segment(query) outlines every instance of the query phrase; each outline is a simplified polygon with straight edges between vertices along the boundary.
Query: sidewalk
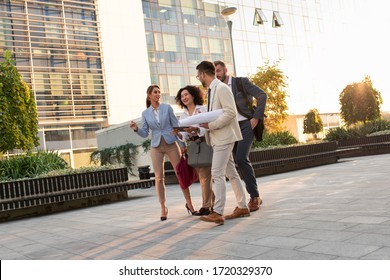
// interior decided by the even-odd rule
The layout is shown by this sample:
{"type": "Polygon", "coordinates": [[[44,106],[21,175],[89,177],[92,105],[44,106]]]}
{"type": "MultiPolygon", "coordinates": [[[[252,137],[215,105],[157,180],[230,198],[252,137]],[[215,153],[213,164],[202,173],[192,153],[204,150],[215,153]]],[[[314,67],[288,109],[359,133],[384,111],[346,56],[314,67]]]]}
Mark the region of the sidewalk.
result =
{"type": "MultiPolygon", "coordinates": [[[[253,213],[250,217],[226,221],[223,226],[203,222],[197,217],[189,216],[184,206],[185,202],[178,185],[168,185],[167,190],[168,221],[159,221],[160,209],[153,189],[133,190],[129,192],[131,198],[126,201],[27,219],[0,223],[0,259],[5,260],[17,259],[21,260],[80,259],[202,259],[263,259],[272,260],[295,259],[299,260],[312,259],[390,259],[390,189],[389,184],[390,154],[344,159],[335,164],[258,178],[264,202],[259,211],[253,213]]],[[[226,215],[235,208],[233,191],[228,183],[226,215]]],[[[201,199],[199,184],[194,184],[191,188],[195,208],[199,208],[201,199]]]]}

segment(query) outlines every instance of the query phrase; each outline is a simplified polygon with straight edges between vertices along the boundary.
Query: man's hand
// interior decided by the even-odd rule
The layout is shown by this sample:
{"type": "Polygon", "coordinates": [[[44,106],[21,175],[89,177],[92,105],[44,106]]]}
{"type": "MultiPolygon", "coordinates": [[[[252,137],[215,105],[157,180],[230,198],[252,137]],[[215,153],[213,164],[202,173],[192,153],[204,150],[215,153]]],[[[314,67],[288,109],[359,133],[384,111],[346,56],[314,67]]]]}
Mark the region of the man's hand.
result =
{"type": "Polygon", "coordinates": [[[200,124],[199,125],[199,126],[204,128],[209,129],[209,127],[208,123],[202,123],[200,124]]]}
{"type": "Polygon", "coordinates": [[[252,130],[256,127],[259,121],[259,119],[253,118],[250,120],[252,130]]]}

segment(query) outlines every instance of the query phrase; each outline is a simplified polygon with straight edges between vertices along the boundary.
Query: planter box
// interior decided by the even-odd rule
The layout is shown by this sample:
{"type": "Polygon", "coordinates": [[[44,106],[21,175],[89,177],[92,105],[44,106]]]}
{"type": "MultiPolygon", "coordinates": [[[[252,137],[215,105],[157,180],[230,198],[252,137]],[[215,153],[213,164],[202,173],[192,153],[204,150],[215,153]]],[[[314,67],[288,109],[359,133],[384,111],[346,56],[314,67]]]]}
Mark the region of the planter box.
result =
{"type": "Polygon", "coordinates": [[[0,183],[0,221],[55,212],[89,206],[126,199],[128,195],[127,191],[131,189],[142,188],[149,188],[154,184],[154,180],[128,181],[128,174],[126,168],[114,169],[76,174],[56,176],[44,178],[29,179],[12,182],[0,183]]]}
{"type": "MultiPolygon", "coordinates": [[[[337,149],[337,142],[322,142],[320,143],[294,146],[255,151],[251,151],[249,157],[257,177],[267,175],[284,172],[305,168],[334,163],[338,161],[339,157],[336,151],[337,149]]],[[[177,184],[177,179],[170,163],[166,161],[165,166],[165,180],[166,184],[177,184]]],[[[152,172],[151,177],[155,176],[152,172]]]]}
{"type": "Polygon", "coordinates": [[[360,138],[343,140],[338,142],[339,152],[340,157],[344,158],[351,157],[372,155],[390,153],[390,133],[385,135],[381,135],[365,137],[360,138]]]}
{"type": "Polygon", "coordinates": [[[267,175],[290,171],[306,168],[318,166],[326,164],[336,163],[339,158],[336,151],[337,147],[337,142],[323,142],[321,143],[311,144],[277,148],[273,149],[254,151],[250,153],[250,159],[256,175],[257,177],[267,175]]]}
{"type": "Polygon", "coordinates": [[[327,152],[334,152],[337,148],[337,143],[334,141],[330,142],[325,142],[313,144],[300,145],[263,150],[255,151],[250,152],[250,160],[252,163],[257,162],[267,161],[287,158],[304,156],[309,155],[327,152]]]}
{"type": "Polygon", "coordinates": [[[352,147],[361,146],[369,144],[373,144],[380,143],[390,142],[390,134],[385,134],[387,135],[381,135],[365,137],[358,138],[354,139],[350,139],[338,141],[338,146],[339,148],[348,147],[352,147]]]}

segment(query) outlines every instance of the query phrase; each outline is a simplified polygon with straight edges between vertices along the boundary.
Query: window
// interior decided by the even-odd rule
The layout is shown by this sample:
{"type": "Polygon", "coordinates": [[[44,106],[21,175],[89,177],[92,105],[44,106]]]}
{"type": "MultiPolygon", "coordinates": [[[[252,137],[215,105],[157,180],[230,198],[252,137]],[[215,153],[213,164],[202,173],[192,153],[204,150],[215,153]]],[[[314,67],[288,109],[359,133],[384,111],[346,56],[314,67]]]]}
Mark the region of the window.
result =
{"type": "Polygon", "coordinates": [[[221,40],[219,39],[209,39],[210,46],[210,50],[211,54],[223,54],[223,44],[221,40]]]}
{"type": "Polygon", "coordinates": [[[257,26],[256,25],[264,24],[263,23],[268,21],[265,15],[262,10],[263,9],[256,8],[255,11],[254,19],[253,24],[253,25],[257,26]]]}
{"type": "Polygon", "coordinates": [[[274,11],[273,14],[273,21],[272,26],[275,27],[279,27],[284,24],[282,19],[278,11],[274,11]]]}
{"type": "Polygon", "coordinates": [[[189,36],[185,36],[186,48],[187,57],[189,62],[193,64],[195,64],[202,60],[201,53],[201,43],[199,37],[189,36]]]}
{"type": "Polygon", "coordinates": [[[169,34],[163,34],[164,48],[165,51],[171,51],[175,52],[178,51],[178,43],[177,35],[169,34]]]}
{"type": "Polygon", "coordinates": [[[190,8],[182,7],[183,19],[183,23],[186,24],[192,24],[196,23],[197,18],[196,15],[196,10],[192,8],[190,8]]]}

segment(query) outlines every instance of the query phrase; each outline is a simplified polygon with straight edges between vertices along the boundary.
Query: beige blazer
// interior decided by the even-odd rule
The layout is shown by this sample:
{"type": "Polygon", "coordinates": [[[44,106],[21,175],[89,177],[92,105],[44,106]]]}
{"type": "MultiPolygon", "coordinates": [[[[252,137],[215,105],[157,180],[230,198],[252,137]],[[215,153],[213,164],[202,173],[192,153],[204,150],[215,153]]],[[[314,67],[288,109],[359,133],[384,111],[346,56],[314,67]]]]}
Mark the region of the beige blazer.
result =
{"type": "Polygon", "coordinates": [[[229,144],[243,139],[239,125],[237,119],[237,111],[233,94],[229,86],[219,81],[218,80],[218,84],[212,89],[210,104],[210,110],[223,109],[223,113],[214,121],[209,123],[209,132],[207,136],[209,137],[208,142],[213,146],[217,146],[229,144]]]}

